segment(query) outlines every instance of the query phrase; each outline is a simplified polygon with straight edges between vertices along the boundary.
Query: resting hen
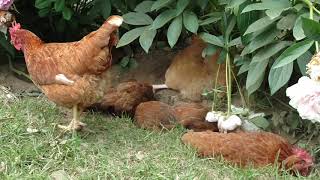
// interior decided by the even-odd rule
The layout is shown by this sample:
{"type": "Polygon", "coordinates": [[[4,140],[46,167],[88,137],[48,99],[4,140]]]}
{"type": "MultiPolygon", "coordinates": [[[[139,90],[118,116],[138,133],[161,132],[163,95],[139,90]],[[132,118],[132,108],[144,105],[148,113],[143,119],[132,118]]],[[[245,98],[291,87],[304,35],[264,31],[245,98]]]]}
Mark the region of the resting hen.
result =
{"type": "Polygon", "coordinates": [[[200,105],[193,103],[184,103],[177,105],[173,107],[164,103],[157,101],[151,101],[145,102],[140,104],[137,108],[135,112],[135,120],[138,125],[139,126],[146,129],[157,130],[166,129],[170,129],[174,128],[178,124],[179,124],[188,129],[192,129],[195,131],[203,131],[205,130],[218,131],[217,123],[210,123],[205,121],[205,117],[208,110],[200,105]]]}
{"type": "Polygon", "coordinates": [[[222,156],[225,160],[241,167],[253,165],[255,167],[260,167],[273,164],[278,162],[279,167],[283,167],[292,172],[297,172],[306,177],[310,172],[313,165],[313,157],[305,150],[292,145],[286,140],[280,136],[272,133],[263,132],[247,133],[243,132],[237,133],[230,133],[226,134],[207,131],[205,132],[188,132],[182,136],[182,141],[185,143],[195,147],[200,155],[206,157],[218,157],[222,156]]]}
{"type": "Polygon", "coordinates": [[[126,113],[129,115],[134,115],[135,110],[136,108],[140,103],[153,100],[154,98],[153,90],[151,85],[144,83],[140,83],[136,81],[128,81],[130,82],[125,82],[118,84],[116,88],[111,88],[106,91],[104,96],[99,103],[95,104],[95,106],[97,109],[105,111],[119,115],[122,113],[126,113]]]}
{"type": "Polygon", "coordinates": [[[220,68],[217,62],[220,52],[218,51],[213,55],[209,58],[202,58],[202,52],[207,46],[203,40],[198,37],[193,37],[191,44],[186,48],[177,54],[174,58],[171,64],[167,70],[165,76],[165,84],[161,85],[155,85],[153,86],[155,90],[168,88],[180,91],[183,98],[188,99],[194,101],[201,101],[201,95],[205,89],[210,90],[214,87],[214,82],[219,69],[217,85],[222,86],[226,86],[225,73],[225,65],[221,63],[220,68]]]}
{"type": "Polygon", "coordinates": [[[68,126],[58,126],[67,130],[77,130],[82,128],[85,124],[80,122],[80,113],[87,107],[98,101],[104,94],[104,80],[102,75],[111,65],[112,58],[111,49],[117,42],[117,37],[115,32],[122,23],[124,19],[120,16],[110,16],[100,28],[84,37],[79,41],[75,42],[59,43],[44,43],[41,39],[31,32],[21,28],[20,24],[14,23],[10,29],[11,41],[15,48],[23,51],[28,71],[33,82],[44,92],[48,99],[62,106],[73,109],[73,118],[71,122],[68,126]]]}

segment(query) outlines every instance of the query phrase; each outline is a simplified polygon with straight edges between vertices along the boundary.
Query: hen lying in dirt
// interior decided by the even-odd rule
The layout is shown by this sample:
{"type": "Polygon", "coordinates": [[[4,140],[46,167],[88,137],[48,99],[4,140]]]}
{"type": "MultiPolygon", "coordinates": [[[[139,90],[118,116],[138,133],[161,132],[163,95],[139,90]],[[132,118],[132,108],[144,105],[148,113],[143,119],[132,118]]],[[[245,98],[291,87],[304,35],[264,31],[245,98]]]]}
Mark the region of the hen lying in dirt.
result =
{"type": "Polygon", "coordinates": [[[105,83],[102,74],[110,67],[112,59],[111,49],[117,42],[117,37],[114,33],[123,22],[122,16],[110,16],[99,29],[89,34],[77,42],[57,43],[44,43],[41,39],[31,32],[21,28],[19,24],[14,23],[10,30],[11,40],[16,49],[23,51],[28,71],[32,80],[45,94],[50,100],[62,106],[69,108],[73,108],[73,118],[69,126],[58,126],[67,130],[75,130],[79,129],[86,124],[79,122],[80,114],[83,110],[99,100],[104,94],[104,87],[105,83]]]}
{"type": "Polygon", "coordinates": [[[293,173],[297,172],[306,177],[310,172],[314,161],[311,155],[305,150],[292,145],[286,140],[280,136],[272,133],[263,132],[259,133],[246,133],[242,132],[238,133],[230,133],[226,134],[207,131],[205,132],[188,132],[182,136],[182,141],[186,144],[190,145],[195,148],[201,156],[208,157],[218,157],[222,156],[226,161],[241,167],[253,165],[255,167],[260,167],[275,164],[273,163],[278,163],[277,165],[286,169],[293,173]]]}
{"type": "Polygon", "coordinates": [[[117,87],[108,89],[105,93],[104,97],[102,98],[100,102],[94,105],[98,110],[102,110],[107,112],[112,113],[119,115],[123,113],[127,113],[129,115],[134,115],[135,110],[136,108],[140,103],[153,100],[154,98],[153,90],[151,85],[144,83],[140,83],[136,81],[129,81],[131,82],[126,82],[120,83],[117,87]]]}
{"type": "Polygon", "coordinates": [[[217,124],[215,123],[210,123],[205,121],[205,117],[208,110],[202,106],[197,104],[191,103],[183,103],[172,107],[164,103],[157,101],[150,101],[148,102],[142,103],[137,107],[134,118],[138,126],[146,129],[157,130],[166,129],[170,129],[174,127],[178,124],[180,124],[188,129],[192,129],[195,131],[203,131],[205,130],[218,131],[217,124]]]}
{"type": "Polygon", "coordinates": [[[171,64],[167,70],[165,76],[165,84],[153,86],[155,90],[168,88],[180,91],[183,98],[194,101],[201,101],[201,95],[205,89],[210,90],[214,87],[214,82],[216,78],[215,77],[219,71],[217,86],[226,86],[225,75],[225,65],[221,64],[219,69],[219,65],[217,62],[220,52],[218,51],[213,55],[209,58],[202,58],[202,52],[208,45],[198,37],[193,37],[191,44],[186,48],[177,54],[174,58],[171,64]]]}

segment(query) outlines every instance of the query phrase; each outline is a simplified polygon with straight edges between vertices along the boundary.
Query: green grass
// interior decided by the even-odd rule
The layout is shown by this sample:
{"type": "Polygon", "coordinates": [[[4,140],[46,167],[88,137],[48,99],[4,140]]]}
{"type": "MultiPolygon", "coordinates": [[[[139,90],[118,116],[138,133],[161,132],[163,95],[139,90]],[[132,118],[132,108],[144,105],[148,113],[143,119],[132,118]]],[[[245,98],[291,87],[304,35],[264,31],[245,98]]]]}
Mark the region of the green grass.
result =
{"type": "MultiPolygon", "coordinates": [[[[290,175],[279,175],[276,170],[270,167],[262,169],[243,169],[235,168],[215,159],[208,159],[198,158],[194,150],[182,144],[179,137],[186,131],[180,127],[168,132],[157,133],[137,128],[129,118],[113,118],[97,113],[86,113],[83,121],[88,124],[88,129],[77,134],[63,133],[55,127],[57,123],[67,124],[68,115],[53,104],[42,98],[25,98],[11,104],[7,103],[0,105],[0,179],[48,179],[53,172],[62,170],[75,179],[296,179],[290,175]],[[39,129],[39,133],[28,133],[27,128],[39,129]]],[[[315,171],[308,179],[319,179],[320,175],[319,171],[315,171]]]]}

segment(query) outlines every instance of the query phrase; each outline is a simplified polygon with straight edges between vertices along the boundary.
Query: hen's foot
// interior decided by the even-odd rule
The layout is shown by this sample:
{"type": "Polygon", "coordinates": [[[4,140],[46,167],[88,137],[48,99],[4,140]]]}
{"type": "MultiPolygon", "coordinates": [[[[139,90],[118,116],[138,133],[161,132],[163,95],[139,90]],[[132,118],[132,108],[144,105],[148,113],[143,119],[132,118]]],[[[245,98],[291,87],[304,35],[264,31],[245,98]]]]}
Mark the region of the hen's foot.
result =
{"type": "Polygon", "coordinates": [[[79,121],[74,121],[72,122],[67,126],[59,125],[58,126],[58,127],[66,131],[79,131],[83,129],[84,126],[85,128],[86,124],[79,121]]]}

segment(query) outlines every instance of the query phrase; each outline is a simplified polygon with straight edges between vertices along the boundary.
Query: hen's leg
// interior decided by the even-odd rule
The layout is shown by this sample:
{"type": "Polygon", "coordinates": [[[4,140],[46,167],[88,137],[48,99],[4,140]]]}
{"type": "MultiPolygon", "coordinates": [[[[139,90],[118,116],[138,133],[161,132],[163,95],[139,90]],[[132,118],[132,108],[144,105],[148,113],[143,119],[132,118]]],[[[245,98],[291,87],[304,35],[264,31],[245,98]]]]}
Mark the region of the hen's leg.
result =
{"type": "Polygon", "coordinates": [[[73,118],[69,125],[67,126],[58,125],[58,127],[67,131],[81,130],[86,124],[79,121],[80,117],[80,113],[81,113],[79,110],[77,105],[73,106],[73,118]]]}

